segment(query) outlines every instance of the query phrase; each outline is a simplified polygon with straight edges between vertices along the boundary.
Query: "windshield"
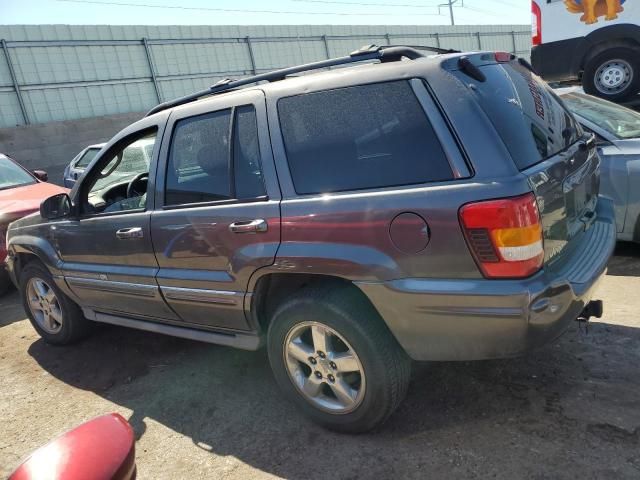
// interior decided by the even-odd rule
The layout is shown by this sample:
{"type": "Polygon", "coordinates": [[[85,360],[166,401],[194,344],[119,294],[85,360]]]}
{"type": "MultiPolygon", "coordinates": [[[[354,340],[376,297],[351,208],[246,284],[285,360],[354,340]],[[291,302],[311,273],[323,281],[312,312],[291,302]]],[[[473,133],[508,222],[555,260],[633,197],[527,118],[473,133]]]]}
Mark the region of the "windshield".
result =
{"type": "Polygon", "coordinates": [[[76,163],[75,166],[77,168],[86,168],[91,162],[95,158],[96,154],[100,151],[100,148],[90,148],[86,150],[86,151],[76,163]]]}
{"type": "Polygon", "coordinates": [[[37,182],[31,175],[7,157],[0,156],[0,190],[12,188],[20,186],[33,184],[37,182]]]}
{"type": "Polygon", "coordinates": [[[570,110],[576,114],[591,122],[617,137],[619,139],[627,139],[640,137],[640,114],[630,109],[599,98],[579,93],[569,93],[562,95],[562,99],[570,110]]]}

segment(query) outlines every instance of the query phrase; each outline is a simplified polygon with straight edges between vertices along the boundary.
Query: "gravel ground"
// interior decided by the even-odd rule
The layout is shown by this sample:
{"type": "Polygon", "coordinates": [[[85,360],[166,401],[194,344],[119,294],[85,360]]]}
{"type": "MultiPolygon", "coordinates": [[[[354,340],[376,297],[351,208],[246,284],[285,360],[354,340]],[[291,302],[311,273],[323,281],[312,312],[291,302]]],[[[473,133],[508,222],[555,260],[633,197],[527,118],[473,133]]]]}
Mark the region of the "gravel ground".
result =
{"type": "Polygon", "coordinates": [[[44,345],[26,320],[15,291],[0,299],[0,477],[5,477],[27,454],[56,435],[95,416],[115,410],[129,419],[137,435],[137,462],[140,479],[261,478],[281,477],[294,479],[341,478],[568,478],[640,478],[640,317],[640,246],[621,245],[597,296],[605,301],[605,316],[586,330],[575,325],[560,340],[525,358],[495,361],[414,365],[410,393],[395,415],[376,433],[354,436],[339,435],[319,429],[296,412],[278,393],[263,352],[245,352],[115,327],[103,327],[89,340],[70,348],[44,345]]]}

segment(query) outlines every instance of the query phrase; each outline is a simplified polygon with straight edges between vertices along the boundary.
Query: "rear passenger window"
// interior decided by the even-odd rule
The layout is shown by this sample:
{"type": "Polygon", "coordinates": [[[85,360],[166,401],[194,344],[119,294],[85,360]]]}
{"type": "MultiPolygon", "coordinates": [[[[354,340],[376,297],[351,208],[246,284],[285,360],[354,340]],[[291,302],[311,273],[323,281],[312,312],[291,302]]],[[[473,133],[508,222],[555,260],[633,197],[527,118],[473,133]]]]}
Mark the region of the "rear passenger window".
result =
{"type": "Polygon", "coordinates": [[[453,179],[452,169],[431,125],[407,81],[393,82],[350,87],[284,98],[278,102],[279,117],[289,165],[296,192],[302,194],[331,192],[417,184],[453,179]]]}
{"type": "Polygon", "coordinates": [[[166,204],[171,205],[213,201],[231,198],[229,167],[229,141],[231,109],[185,119],[177,122],[174,130],[168,165],[166,185],[166,204]]]}
{"type": "Polygon", "coordinates": [[[265,196],[259,149],[256,114],[253,106],[248,105],[235,108],[235,123],[232,130],[231,120],[232,114],[231,109],[206,114],[181,120],[176,122],[170,149],[166,182],[165,205],[191,204],[232,199],[245,199],[265,196]]]}
{"type": "Polygon", "coordinates": [[[243,199],[260,197],[266,195],[262,174],[259,146],[256,113],[253,106],[243,106],[236,109],[236,117],[234,131],[234,139],[233,150],[236,194],[236,198],[243,199]]]}

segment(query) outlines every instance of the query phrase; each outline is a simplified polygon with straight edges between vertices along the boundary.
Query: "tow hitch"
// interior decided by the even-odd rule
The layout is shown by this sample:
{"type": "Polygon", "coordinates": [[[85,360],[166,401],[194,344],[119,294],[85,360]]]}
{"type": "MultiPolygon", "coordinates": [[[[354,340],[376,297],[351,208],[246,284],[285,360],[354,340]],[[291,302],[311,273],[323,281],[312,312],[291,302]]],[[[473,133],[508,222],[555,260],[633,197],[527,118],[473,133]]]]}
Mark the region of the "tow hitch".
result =
{"type": "Polygon", "coordinates": [[[603,313],[603,304],[602,300],[593,300],[588,303],[576,320],[581,323],[588,323],[591,317],[601,318],[603,313]]]}

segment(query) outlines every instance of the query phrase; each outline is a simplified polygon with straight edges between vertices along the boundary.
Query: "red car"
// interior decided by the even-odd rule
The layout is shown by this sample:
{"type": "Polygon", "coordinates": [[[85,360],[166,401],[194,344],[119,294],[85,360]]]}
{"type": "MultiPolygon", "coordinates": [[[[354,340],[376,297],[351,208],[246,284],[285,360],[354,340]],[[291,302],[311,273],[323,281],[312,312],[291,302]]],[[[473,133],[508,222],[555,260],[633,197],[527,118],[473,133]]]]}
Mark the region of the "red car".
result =
{"type": "Polygon", "coordinates": [[[116,412],[98,417],[62,435],[36,451],[15,470],[7,480],[136,480],[135,450],[135,439],[133,430],[127,421],[116,412]]]}
{"type": "Polygon", "coordinates": [[[40,204],[46,198],[58,193],[68,192],[67,189],[46,182],[48,178],[46,172],[37,170],[32,173],[7,156],[0,153],[0,294],[8,287],[10,282],[4,266],[4,262],[6,255],[6,230],[9,223],[39,210],[40,204]]]}

